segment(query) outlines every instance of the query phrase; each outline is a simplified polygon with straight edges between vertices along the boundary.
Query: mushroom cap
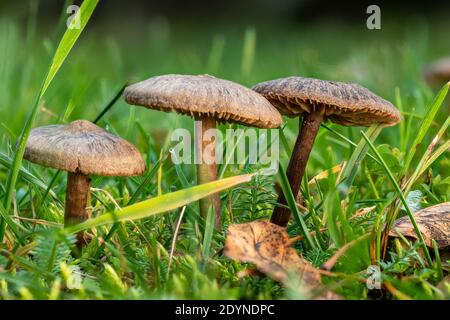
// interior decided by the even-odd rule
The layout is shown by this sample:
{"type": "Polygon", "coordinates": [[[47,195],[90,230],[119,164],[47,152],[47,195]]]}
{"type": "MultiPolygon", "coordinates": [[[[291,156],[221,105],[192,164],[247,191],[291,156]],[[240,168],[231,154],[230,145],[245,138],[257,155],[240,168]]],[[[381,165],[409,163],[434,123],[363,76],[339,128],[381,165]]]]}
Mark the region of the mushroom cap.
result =
{"type": "MultiPolygon", "coordinates": [[[[446,202],[417,211],[414,215],[417,225],[423,236],[425,243],[428,247],[432,247],[432,240],[436,241],[439,248],[443,249],[449,247],[450,247],[450,202],[446,202]]],[[[406,237],[416,239],[417,241],[417,236],[414,230],[414,228],[408,216],[404,216],[396,220],[392,228],[389,233],[389,237],[398,237],[397,231],[406,237]]]]}
{"type": "Polygon", "coordinates": [[[280,114],[265,98],[253,91],[239,84],[227,80],[219,79],[209,75],[182,75],[171,74],[167,75],[156,76],[129,86],[125,89],[124,98],[129,104],[137,105],[152,109],[169,112],[175,112],[196,117],[211,117],[223,122],[234,122],[264,128],[276,128],[280,126],[282,119],[280,114]]]}
{"type": "Polygon", "coordinates": [[[423,75],[425,80],[428,84],[433,85],[433,84],[442,85],[450,81],[450,57],[446,57],[448,58],[443,58],[435,61],[424,68],[423,75]]]}
{"type": "Polygon", "coordinates": [[[75,173],[81,173],[87,175],[110,176],[131,176],[143,173],[145,169],[145,163],[136,147],[130,143],[110,133],[90,122],[85,120],[78,120],[66,125],[51,125],[35,128],[31,130],[27,143],[25,151],[24,158],[30,161],[41,165],[75,173]]]}
{"type": "Polygon", "coordinates": [[[325,118],[342,125],[347,126],[369,126],[375,123],[381,123],[387,126],[397,124],[401,119],[401,113],[389,102],[376,95],[367,89],[357,84],[329,81],[310,78],[296,77],[287,77],[260,83],[251,88],[265,97],[283,114],[291,117],[298,116],[304,113],[317,112],[322,112],[325,118]]]}

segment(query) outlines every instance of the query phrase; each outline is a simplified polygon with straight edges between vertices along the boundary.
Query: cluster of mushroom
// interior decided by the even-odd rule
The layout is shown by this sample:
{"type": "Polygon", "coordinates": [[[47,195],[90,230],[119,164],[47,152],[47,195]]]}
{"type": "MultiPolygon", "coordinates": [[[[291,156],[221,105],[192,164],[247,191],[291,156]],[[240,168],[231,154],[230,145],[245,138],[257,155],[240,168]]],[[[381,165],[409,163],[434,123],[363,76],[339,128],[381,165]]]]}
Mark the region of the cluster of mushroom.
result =
{"type": "MultiPolygon", "coordinates": [[[[302,116],[301,128],[290,161],[287,174],[294,196],[297,196],[306,165],[315,137],[322,122],[328,120],[347,126],[355,125],[366,126],[376,123],[391,125],[398,123],[401,119],[400,113],[392,104],[359,85],[297,77],[291,77],[274,80],[257,84],[250,90],[238,84],[206,75],[193,76],[183,75],[165,75],[151,78],[128,87],[123,95],[128,103],[168,112],[174,111],[192,116],[202,122],[201,131],[196,136],[196,150],[201,156],[204,145],[200,137],[208,129],[215,128],[217,121],[238,123],[263,128],[276,128],[280,126],[282,115],[293,117],[302,116]]],[[[200,164],[197,169],[197,177],[199,184],[217,179],[217,164],[200,164]]],[[[221,213],[219,196],[217,194],[207,199],[202,199],[200,207],[201,215],[206,216],[208,208],[212,205],[216,216],[216,227],[220,227],[220,217],[221,213]]],[[[282,226],[287,225],[291,213],[284,205],[275,208],[271,221],[282,226]]],[[[282,205],[287,204],[282,193],[277,201],[282,205]]]]}
{"type": "MultiPolygon", "coordinates": [[[[236,83],[206,75],[164,75],[153,77],[127,87],[124,93],[124,99],[130,104],[142,106],[151,109],[188,115],[196,119],[195,134],[195,145],[198,156],[203,157],[204,142],[202,140],[203,133],[209,129],[216,128],[217,122],[230,122],[262,128],[279,128],[282,122],[282,114],[291,117],[301,116],[299,133],[288,168],[287,174],[294,196],[297,196],[306,165],[315,137],[322,122],[328,120],[346,126],[367,126],[377,122],[388,126],[398,123],[401,118],[399,111],[389,102],[377,96],[360,85],[298,77],[290,77],[260,83],[250,89],[236,83]]],[[[111,134],[86,120],[78,120],[66,125],[52,125],[33,129],[28,140],[25,155],[26,159],[45,166],[68,171],[65,216],[65,224],[69,225],[80,222],[88,218],[86,208],[88,204],[90,183],[89,176],[93,175],[106,176],[129,176],[142,174],[145,170],[145,164],[138,150],[130,143],[111,134]]],[[[209,209],[213,208],[217,229],[221,226],[221,210],[219,194],[200,200],[200,213],[205,218],[209,209]]],[[[197,165],[197,183],[201,184],[217,179],[217,163],[203,163],[197,165]]],[[[289,222],[290,212],[283,205],[274,209],[271,221],[284,227],[289,222]]],[[[281,193],[278,201],[282,205],[287,203],[281,193]]]]}

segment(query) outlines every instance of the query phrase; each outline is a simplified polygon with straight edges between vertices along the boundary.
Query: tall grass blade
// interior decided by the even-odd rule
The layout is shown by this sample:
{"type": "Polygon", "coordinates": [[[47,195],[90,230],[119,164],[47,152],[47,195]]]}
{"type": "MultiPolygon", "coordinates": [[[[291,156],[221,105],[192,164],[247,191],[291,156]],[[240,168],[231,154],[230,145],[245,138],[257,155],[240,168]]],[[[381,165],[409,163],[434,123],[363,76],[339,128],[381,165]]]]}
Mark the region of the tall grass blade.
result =
{"type": "Polygon", "coordinates": [[[9,227],[12,232],[16,237],[16,238],[20,243],[21,241],[21,235],[18,230],[18,226],[25,231],[26,229],[21,226],[20,224],[16,224],[12,219],[11,217],[6,211],[2,204],[0,202],[0,217],[2,217],[5,222],[9,227]]]}
{"type": "MultiPolygon", "coordinates": [[[[372,143],[369,138],[365,133],[361,131],[362,136],[366,141],[370,148],[373,152],[380,162],[389,179],[393,185],[402,203],[413,226],[416,234],[419,240],[420,244],[423,249],[425,255],[429,266],[432,266],[432,262],[431,257],[427,248],[425,242],[416,222],[413,214],[410,209],[405,197],[403,194],[401,189],[392,173],[384,160],[378,151],[372,143]]],[[[387,233],[390,230],[386,230],[387,233]]]]}
{"type": "MultiPolygon", "coordinates": [[[[326,129],[335,135],[339,138],[351,145],[354,148],[358,147],[358,145],[350,139],[346,137],[332,128],[322,123],[321,126],[322,127],[326,129]]],[[[373,160],[378,163],[378,161],[374,156],[369,153],[367,153],[367,157],[368,156],[373,160]]]]}
{"type": "Polygon", "coordinates": [[[206,219],[205,223],[205,227],[203,240],[202,249],[202,257],[203,261],[202,264],[202,268],[204,268],[210,256],[212,241],[215,222],[215,215],[214,211],[211,206],[208,211],[207,219],[206,219]]]}
{"type": "Polygon", "coordinates": [[[103,116],[111,109],[121,96],[123,92],[128,84],[129,83],[125,83],[117,92],[113,98],[112,99],[94,120],[93,123],[98,123],[103,116]]]}
{"type": "Polygon", "coordinates": [[[75,15],[79,15],[80,28],[76,28],[75,24],[78,19],[72,19],[71,27],[66,30],[58,46],[54,55],[52,63],[50,67],[42,89],[42,94],[44,94],[54,77],[67,57],[83,30],[87,24],[93,12],[99,1],[100,0],[84,0],[79,10],[75,15]]]}
{"type": "Polygon", "coordinates": [[[317,247],[315,241],[311,237],[310,232],[307,227],[301,214],[296,204],[296,201],[293,194],[290,186],[284,169],[280,163],[279,165],[278,176],[282,191],[285,197],[289,207],[294,216],[294,218],[298,224],[302,233],[302,234],[311,248],[316,249],[317,247]]]}
{"type": "MultiPolygon", "coordinates": [[[[231,163],[234,161],[234,157],[233,159],[236,150],[241,140],[241,139],[245,137],[245,131],[241,131],[237,139],[236,143],[233,143],[233,149],[229,152],[227,149],[225,154],[230,156],[225,158],[225,162],[221,167],[219,173],[219,179],[222,179],[226,171],[226,170],[230,163],[231,163]]],[[[226,147],[226,143],[224,141],[224,147],[226,147]]]]}
{"type": "Polygon", "coordinates": [[[153,178],[157,172],[161,162],[160,158],[154,165],[150,172],[146,175],[144,179],[133,194],[128,203],[128,205],[133,204],[137,201],[144,191],[146,186],[148,186],[153,178]]]}
{"type": "MultiPolygon", "coordinates": [[[[38,187],[44,191],[45,192],[47,192],[48,186],[39,178],[35,176],[35,175],[25,168],[21,166],[19,170],[19,173],[22,178],[28,183],[32,184],[38,187]]],[[[9,169],[11,168],[12,161],[4,154],[0,152],[0,164],[4,166],[9,169]]],[[[56,199],[57,198],[56,194],[52,191],[48,191],[51,196],[56,199]]]]}
{"type": "Polygon", "coordinates": [[[69,228],[66,231],[74,233],[90,228],[112,223],[119,221],[132,220],[136,220],[172,210],[213,194],[234,186],[250,181],[254,174],[246,174],[215,181],[200,185],[166,194],[125,207],[118,212],[108,213],[102,215],[69,228]]]}
{"type": "MultiPolygon", "coordinates": [[[[43,83],[37,94],[29,115],[24,126],[16,148],[11,169],[8,174],[6,186],[6,195],[4,199],[4,206],[7,213],[9,213],[14,190],[19,172],[26,145],[26,143],[37,114],[40,101],[54,77],[66,58],[89,20],[99,0],[85,0],[77,13],[80,17],[80,28],[67,29],[63,36],[55,53],[51,64],[48,71],[45,76],[43,83]]],[[[3,239],[5,228],[5,222],[3,218],[0,224],[0,243],[3,239]]],[[[72,25],[76,22],[77,19],[72,19],[72,25]]]]}
{"type": "Polygon", "coordinates": [[[447,131],[450,124],[450,115],[441,127],[423,155],[413,174],[411,176],[403,189],[406,195],[408,194],[415,181],[422,175],[425,171],[440,155],[446,151],[449,147],[450,140],[448,140],[433,153],[434,148],[438,143],[444,134],[447,131]]]}
{"type": "Polygon", "coordinates": [[[290,147],[287,139],[284,133],[284,130],[286,126],[283,126],[279,132],[279,134],[283,147],[284,150],[288,159],[289,159],[292,153],[292,149],[290,147]]]}
{"type": "Polygon", "coordinates": [[[450,82],[443,86],[443,87],[435,98],[425,117],[422,122],[422,123],[412,144],[408,151],[403,169],[400,176],[404,176],[408,169],[414,157],[417,150],[421,145],[424,138],[435,117],[447,94],[450,86],[450,82]]]}
{"type": "MultiPolygon", "coordinates": [[[[351,156],[348,162],[347,161],[340,177],[340,179],[337,183],[341,190],[341,199],[346,198],[351,186],[352,186],[356,174],[361,162],[364,158],[368,151],[369,146],[364,139],[361,139],[351,156]]],[[[367,131],[367,137],[369,137],[370,141],[374,141],[382,130],[382,125],[377,124],[370,127],[367,131]]]]}
{"type": "MultiPolygon", "coordinates": [[[[405,196],[407,196],[416,181],[435,160],[448,149],[449,143],[448,141],[446,142],[433,153],[434,148],[447,130],[450,125],[450,117],[448,117],[444,123],[438,131],[438,132],[422,156],[412,175],[408,179],[404,179],[413,158],[413,154],[415,154],[426,134],[437,112],[442,105],[449,91],[450,83],[447,83],[440,91],[436,97],[430,109],[424,119],[419,130],[419,133],[410,148],[406,160],[399,177],[406,181],[402,187],[402,191],[405,196]]],[[[387,222],[387,228],[390,229],[397,216],[400,209],[401,204],[396,204],[395,209],[388,211],[387,222]]]]}

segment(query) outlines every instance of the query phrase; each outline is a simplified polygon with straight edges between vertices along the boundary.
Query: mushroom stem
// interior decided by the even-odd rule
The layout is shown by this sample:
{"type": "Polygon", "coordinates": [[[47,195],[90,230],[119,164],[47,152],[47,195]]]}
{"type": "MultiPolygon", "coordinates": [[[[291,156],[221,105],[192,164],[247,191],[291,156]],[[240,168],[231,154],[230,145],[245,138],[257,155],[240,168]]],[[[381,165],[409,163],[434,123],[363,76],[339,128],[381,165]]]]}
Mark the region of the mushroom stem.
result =
{"type": "MultiPolygon", "coordinates": [[[[215,148],[216,141],[212,142],[203,140],[206,131],[210,129],[216,129],[216,120],[211,118],[203,117],[205,118],[195,118],[195,143],[197,159],[197,183],[200,184],[206,183],[217,180],[217,162],[216,160],[205,162],[204,151],[210,143],[214,143],[213,148],[209,147],[212,151],[212,156],[216,157],[216,146],[215,148]]],[[[200,205],[200,213],[202,217],[206,219],[210,206],[212,206],[215,214],[215,227],[220,230],[221,226],[221,215],[220,198],[218,193],[216,193],[199,201],[200,205]]]]}
{"type": "MultiPolygon", "coordinates": [[[[86,208],[87,204],[88,197],[90,190],[90,181],[89,177],[83,174],[79,173],[74,173],[68,172],[67,184],[66,199],[65,211],[64,224],[66,227],[85,221],[88,217],[86,208]]],[[[78,242],[79,244],[82,240],[82,233],[77,234],[78,242]]]]}
{"type": "MultiPolygon", "coordinates": [[[[306,113],[301,121],[301,130],[298,135],[290,160],[287,171],[287,177],[294,197],[297,198],[300,188],[301,183],[309,156],[317,133],[323,120],[323,114],[316,112],[311,113],[306,113]]],[[[290,209],[281,207],[276,207],[273,212],[271,219],[272,223],[282,226],[286,226],[289,221],[291,213],[290,214],[290,209]]],[[[278,199],[278,203],[285,205],[287,204],[284,194],[281,192],[278,199]]]]}

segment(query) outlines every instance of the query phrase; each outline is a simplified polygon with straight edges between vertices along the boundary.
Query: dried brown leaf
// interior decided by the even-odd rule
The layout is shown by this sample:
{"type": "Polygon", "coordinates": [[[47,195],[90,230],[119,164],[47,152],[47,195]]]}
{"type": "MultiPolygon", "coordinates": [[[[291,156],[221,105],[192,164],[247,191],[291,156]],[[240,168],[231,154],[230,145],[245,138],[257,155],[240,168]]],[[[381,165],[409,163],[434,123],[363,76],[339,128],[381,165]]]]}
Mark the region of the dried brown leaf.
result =
{"type": "MultiPolygon", "coordinates": [[[[255,264],[260,271],[275,280],[289,287],[298,279],[300,287],[296,288],[303,293],[309,293],[313,290],[320,289],[322,285],[319,271],[307,261],[298,255],[295,249],[290,246],[292,242],[284,228],[266,221],[255,221],[248,223],[231,225],[228,229],[224,250],[224,255],[231,259],[241,262],[246,262],[255,264]]],[[[333,299],[338,298],[334,293],[325,290],[318,298],[333,299]]]]}
{"type": "MultiPolygon", "coordinates": [[[[436,241],[440,249],[448,248],[450,245],[450,201],[420,210],[414,214],[418,227],[421,232],[425,242],[428,247],[432,247],[432,240],[436,241]]],[[[398,237],[398,233],[410,238],[417,240],[417,236],[409,217],[405,216],[396,220],[389,234],[392,237],[398,237]]]]}

